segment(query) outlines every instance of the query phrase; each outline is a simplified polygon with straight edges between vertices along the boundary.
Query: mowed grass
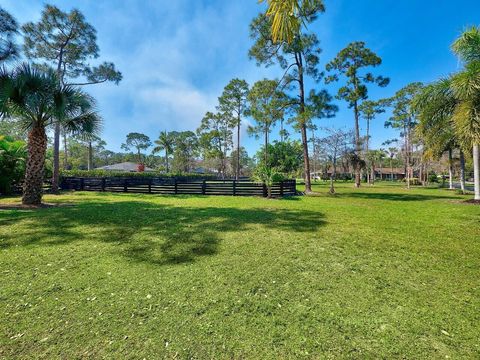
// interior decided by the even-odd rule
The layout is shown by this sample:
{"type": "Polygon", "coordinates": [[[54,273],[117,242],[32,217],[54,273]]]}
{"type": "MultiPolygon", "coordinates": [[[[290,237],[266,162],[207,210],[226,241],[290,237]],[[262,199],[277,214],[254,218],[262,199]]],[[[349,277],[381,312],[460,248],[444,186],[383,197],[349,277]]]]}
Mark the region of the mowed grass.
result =
{"type": "MultiPolygon", "coordinates": [[[[46,202],[72,203],[68,206],[33,210],[0,210],[0,358],[130,358],[134,359],[183,358],[248,358],[252,359],[285,358],[480,358],[480,207],[462,203],[463,197],[447,190],[431,189],[404,189],[399,185],[379,184],[354,190],[351,184],[338,184],[338,196],[327,196],[327,185],[314,185],[320,196],[272,200],[260,198],[138,195],[77,192],[45,197],[46,202]]],[[[6,198],[1,203],[18,202],[18,198],[6,198]]]]}

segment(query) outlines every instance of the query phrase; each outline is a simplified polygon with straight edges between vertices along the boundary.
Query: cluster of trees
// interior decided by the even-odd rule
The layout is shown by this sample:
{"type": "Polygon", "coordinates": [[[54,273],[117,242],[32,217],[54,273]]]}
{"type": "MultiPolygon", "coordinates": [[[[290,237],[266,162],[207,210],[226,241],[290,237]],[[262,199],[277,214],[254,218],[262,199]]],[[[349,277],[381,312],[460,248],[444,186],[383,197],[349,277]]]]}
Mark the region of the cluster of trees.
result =
{"type": "Polygon", "coordinates": [[[450,180],[452,176],[452,154],[454,149],[458,149],[460,153],[461,170],[461,183],[464,190],[465,173],[464,169],[466,156],[471,154],[473,158],[475,199],[480,201],[480,28],[472,27],[464,32],[452,45],[452,49],[465,68],[460,71],[424,87],[414,99],[412,111],[415,111],[419,120],[418,133],[421,137],[425,148],[433,157],[447,151],[449,156],[450,180]]]}
{"type": "MultiPolygon", "coordinates": [[[[459,149],[461,187],[465,190],[465,155],[471,153],[474,171],[475,199],[480,201],[480,119],[479,115],[480,94],[478,81],[480,73],[480,28],[472,27],[461,35],[452,45],[453,51],[464,65],[464,69],[458,73],[426,86],[420,83],[412,83],[397,91],[393,97],[374,102],[368,100],[368,85],[374,84],[381,87],[388,85],[390,79],[376,75],[364,69],[379,66],[382,60],[361,42],[353,42],[340,52],[326,67],[327,72],[326,83],[344,81],[337,93],[336,98],[345,100],[349,107],[353,109],[354,121],[354,150],[350,157],[355,169],[355,185],[360,187],[361,171],[366,167],[372,169],[376,159],[381,158],[383,153],[389,153],[391,160],[397,154],[397,146],[390,146],[387,151],[369,151],[369,125],[376,115],[383,112],[387,106],[392,109],[392,115],[385,125],[400,130],[401,140],[388,141],[386,145],[396,144],[402,152],[408,187],[416,166],[420,178],[426,178],[429,160],[438,158],[447,150],[449,159],[450,184],[452,188],[453,170],[453,150],[459,149]],[[359,120],[363,117],[366,121],[367,126],[366,137],[361,138],[359,128],[359,120]]],[[[305,113],[306,103],[304,102],[303,75],[318,74],[310,72],[317,67],[302,68],[302,64],[308,64],[308,59],[313,59],[310,45],[315,42],[315,37],[304,33],[304,28],[314,19],[316,14],[325,11],[323,0],[267,0],[268,9],[264,17],[268,23],[268,30],[261,27],[261,17],[252,24],[254,38],[258,38],[261,33],[268,40],[257,42],[251,52],[260,63],[272,65],[274,56],[284,69],[288,84],[290,65],[298,72],[292,75],[300,92],[299,96],[300,110],[297,114],[297,120],[304,139],[304,129],[308,126],[307,117],[298,116],[305,113]],[[282,54],[294,55],[295,62],[291,64],[282,54]]],[[[304,153],[306,190],[309,191],[308,174],[308,151],[304,153]]],[[[305,150],[309,149],[303,141],[305,150]]],[[[375,177],[367,176],[369,180],[375,177]]]]}
{"type": "Polygon", "coordinates": [[[83,90],[85,86],[107,82],[120,83],[122,76],[112,63],[104,62],[92,67],[90,61],[99,57],[95,30],[77,9],[65,13],[54,6],[46,5],[38,22],[30,22],[20,27],[12,16],[0,8],[0,61],[3,65],[0,75],[0,133],[9,136],[27,130],[27,149],[23,203],[40,204],[46,160],[51,158],[52,191],[58,190],[59,169],[91,168],[122,161],[134,161],[168,172],[189,172],[200,167],[223,176],[239,177],[252,174],[268,183],[281,174],[302,175],[305,181],[305,192],[311,192],[312,170],[332,168],[330,192],[334,192],[334,181],[338,168],[353,174],[356,187],[360,186],[362,178],[372,185],[375,180],[375,168],[388,163],[392,170],[394,166],[404,166],[408,187],[416,173],[422,182],[427,179],[432,162],[447,152],[452,187],[454,156],[458,153],[463,189],[465,181],[465,167],[471,163],[475,170],[475,198],[480,199],[479,147],[479,110],[480,32],[478,28],[467,30],[451,47],[465,66],[461,72],[426,86],[420,83],[409,84],[390,97],[374,101],[368,98],[371,86],[386,87],[390,78],[371,72],[383,63],[381,58],[360,41],[350,43],[322,68],[319,56],[321,52],[318,37],[307,29],[325,9],[323,0],[266,0],[268,8],[251,21],[250,34],[253,43],[247,55],[259,65],[278,69],[278,78],[258,80],[250,86],[245,80],[234,78],[226,85],[215,108],[205,114],[196,131],[163,131],[155,141],[140,133],[129,133],[122,148],[127,153],[117,153],[107,150],[105,142],[98,137],[101,120],[95,106],[95,100],[83,90]],[[352,111],[353,130],[323,129],[324,137],[315,137],[316,121],[335,116],[338,109],[334,98],[345,102],[352,111]],[[384,126],[399,129],[399,138],[386,141],[383,149],[371,149],[370,123],[389,108],[392,112],[384,126]],[[242,145],[241,129],[246,117],[251,119],[247,134],[261,140],[262,147],[251,159],[242,145]],[[22,54],[29,62],[9,68],[8,62],[22,54]],[[340,83],[337,93],[332,95],[319,84],[340,83]],[[272,131],[279,128],[279,140],[270,141],[272,131]],[[47,152],[49,130],[53,133],[51,152],[47,152]],[[14,42],[21,28],[23,47],[14,42]],[[298,134],[293,137],[286,129],[286,123],[298,134]],[[361,134],[361,121],[365,122],[365,134],[361,134]],[[64,144],[63,154],[60,148],[61,136],[64,144]]]}

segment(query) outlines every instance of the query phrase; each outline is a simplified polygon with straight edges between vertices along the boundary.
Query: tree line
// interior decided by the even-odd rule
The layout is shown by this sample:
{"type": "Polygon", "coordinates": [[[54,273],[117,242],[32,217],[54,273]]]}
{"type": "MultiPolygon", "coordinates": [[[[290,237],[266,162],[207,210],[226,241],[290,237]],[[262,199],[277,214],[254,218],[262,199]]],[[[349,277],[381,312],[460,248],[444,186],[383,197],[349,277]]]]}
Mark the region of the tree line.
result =
{"type": "MultiPolygon", "coordinates": [[[[166,171],[190,171],[200,164],[223,177],[251,174],[266,181],[282,174],[296,174],[301,169],[306,194],[311,192],[312,166],[316,167],[318,162],[332,166],[335,174],[338,161],[353,173],[355,186],[360,187],[362,177],[369,183],[375,182],[375,168],[387,158],[404,166],[408,187],[416,173],[422,182],[429,174],[429,161],[437,159],[446,151],[449,156],[450,182],[452,187],[454,151],[459,150],[462,189],[465,182],[465,166],[471,163],[474,169],[476,200],[480,195],[478,155],[479,131],[477,114],[479,45],[478,27],[468,30],[451,46],[466,68],[458,74],[432,84],[412,83],[397,91],[394,96],[374,101],[368,98],[370,86],[387,87],[389,78],[371,71],[381,65],[382,59],[361,41],[351,42],[323,67],[319,66],[321,49],[316,34],[309,31],[309,26],[326,10],[322,0],[285,1],[267,0],[267,10],[253,19],[250,25],[250,36],[253,43],[247,55],[259,65],[278,69],[278,78],[258,80],[250,86],[245,80],[234,78],[226,85],[216,107],[204,115],[196,131],[161,132],[150,155],[141,154],[153,145],[148,136],[140,133],[129,133],[122,147],[126,154],[109,152],[98,136],[102,120],[97,111],[94,99],[82,90],[86,86],[110,81],[118,84],[123,77],[112,63],[104,62],[92,67],[89,62],[99,56],[95,30],[77,9],[67,12],[46,4],[40,20],[19,26],[11,15],[1,9],[0,16],[0,59],[4,64],[19,56],[20,49],[14,40],[20,29],[23,35],[23,54],[30,62],[11,68],[2,66],[0,97],[2,118],[22,130],[28,130],[28,143],[23,203],[39,203],[47,153],[47,130],[53,129],[53,141],[51,149],[52,191],[57,191],[60,167],[74,167],[72,155],[80,143],[87,149],[87,168],[122,157],[159,167],[166,171]],[[353,130],[327,129],[327,136],[316,138],[317,121],[335,116],[338,108],[333,99],[345,101],[353,115],[353,130]],[[389,108],[392,114],[384,126],[399,129],[400,139],[386,140],[384,149],[371,149],[370,123],[389,108]],[[261,140],[261,149],[252,162],[242,145],[241,127],[246,117],[254,121],[247,133],[261,140]],[[341,85],[333,96],[321,84],[327,85],[335,82],[341,85]],[[271,142],[271,132],[278,126],[280,140],[271,142]],[[286,128],[287,123],[301,140],[292,140],[286,128]],[[361,135],[359,123],[364,120],[367,132],[361,135]],[[63,135],[64,154],[60,150],[60,139],[63,135]]],[[[330,191],[334,192],[333,175],[330,191]]]]}

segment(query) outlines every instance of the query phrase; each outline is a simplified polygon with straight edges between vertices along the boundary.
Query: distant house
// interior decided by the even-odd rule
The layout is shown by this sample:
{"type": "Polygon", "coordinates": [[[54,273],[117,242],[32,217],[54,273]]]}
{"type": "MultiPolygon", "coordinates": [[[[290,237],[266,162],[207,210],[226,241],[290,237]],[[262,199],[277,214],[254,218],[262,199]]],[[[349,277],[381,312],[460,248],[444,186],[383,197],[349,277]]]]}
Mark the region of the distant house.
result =
{"type": "MultiPolygon", "coordinates": [[[[404,168],[394,167],[393,169],[388,167],[384,167],[380,168],[375,168],[375,179],[388,180],[396,180],[403,180],[405,177],[405,172],[404,168]]],[[[318,171],[310,173],[313,179],[329,179],[333,172],[333,168],[329,168],[328,170],[318,171]]],[[[342,170],[339,166],[336,171],[336,177],[341,178],[347,175],[353,177],[353,173],[349,172],[345,173],[342,170]]],[[[366,174],[365,170],[363,174],[366,174]]]]}
{"type": "Polygon", "coordinates": [[[202,167],[198,167],[191,170],[192,173],[201,174],[206,174],[207,172],[208,171],[204,168],[202,167]]]}
{"type": "Polygon", "coordinates": [[[375,174],[377,179],[386,180],[392,180],[392,176],[394,180],[401,180],[405,178],[406,177],[405,173],[405,169],[403,168],[396,167],[392,168],[386,167],[382,167],[384,168],[376,168],[375,170],[375,174]]]}
{"type": "MultiPolygon", "coordinates": [[[[115,171],[134,172],[138,172],[138,164],[133,162],[123,162],[121,163],[120,163],[109,165],[104,166],[96,168],[98,170],[115,171]]],[[[145,166],[144,172],[154,172],[155,170],[151,168],[145,166]]]]}

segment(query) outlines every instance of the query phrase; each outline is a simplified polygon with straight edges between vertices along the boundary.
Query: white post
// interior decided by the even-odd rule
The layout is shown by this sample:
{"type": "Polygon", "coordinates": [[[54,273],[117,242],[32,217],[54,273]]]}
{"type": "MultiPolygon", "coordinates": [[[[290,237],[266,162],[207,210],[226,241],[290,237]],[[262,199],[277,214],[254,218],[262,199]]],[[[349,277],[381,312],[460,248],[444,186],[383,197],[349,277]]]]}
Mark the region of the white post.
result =
{"type": "Polygon", "coordinates": [[[476,143],[473,147],[473,154],[474,176],[474,192],[475,194],[474,199],[480,201],[480,145],[476,143]]]}

